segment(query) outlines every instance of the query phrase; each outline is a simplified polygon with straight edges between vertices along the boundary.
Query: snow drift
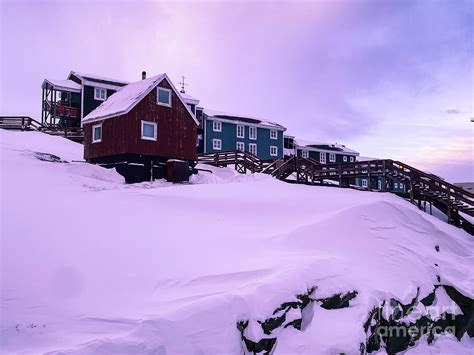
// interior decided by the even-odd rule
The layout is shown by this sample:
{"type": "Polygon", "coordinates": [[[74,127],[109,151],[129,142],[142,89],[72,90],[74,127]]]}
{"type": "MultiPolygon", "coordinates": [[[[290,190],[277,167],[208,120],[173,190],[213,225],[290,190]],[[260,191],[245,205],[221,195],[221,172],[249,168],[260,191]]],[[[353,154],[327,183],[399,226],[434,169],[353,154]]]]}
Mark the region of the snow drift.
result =
{"type": "MultiPolygon", "coordinates": [[[[364,328],[371,311],[380,307],[394,309],[421,300],[435,292],[433,304],[457,303],[434,287],[438,285],[452,286],[467,299],[474,299],[474,239],[464,232],[420,211],[407,202],[391,194],[289,184],[259,174],[239,175],[231,169],[212,168],[214,174],[202,172],[192,178],[190,184],[173,185],[162,181],[127,186],[115,171],[79,162],[82,158],[82,146],[64,139],[35,132],[1,132],[1,324],[0,347],[4,353],[103,354],[239,354],[251,350],[244,344],[273,343],[271,350],[276,354],[310,354],[359,353],[368,343],[370,330],[364,328]],[[51,155],[59,158],[39,159],[51,155]]],[[[453,336],[441,335],[429,343],[425,334],[408,347],[408,353],[472,353],[474,342],[466,332],[460,341],[453,336]]],[[[419,316],[428,314],[425,306],[419,316]]],[[[459,306],[453,313],[463,314],[459,306]]]]}

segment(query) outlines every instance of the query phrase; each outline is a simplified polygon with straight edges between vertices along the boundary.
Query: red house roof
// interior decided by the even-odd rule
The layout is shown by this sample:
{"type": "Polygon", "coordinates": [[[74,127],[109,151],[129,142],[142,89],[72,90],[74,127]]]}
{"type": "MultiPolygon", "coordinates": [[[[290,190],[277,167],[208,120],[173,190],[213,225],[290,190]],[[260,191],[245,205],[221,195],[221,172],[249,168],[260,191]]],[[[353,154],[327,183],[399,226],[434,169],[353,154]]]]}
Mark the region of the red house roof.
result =
{"type": "Polygon", "coordinates": [[[158,75],[150,78],[126,85],[118,91],[112,95],[99,106],[82,119],[82,123],[87,123],[110,118],[121,115],[127,114],[132,109],[161,82],[166,79],[181,101],[194,121],[198,125],[199,123],[174,86],[171,81],[165,73],[158,75]]]}

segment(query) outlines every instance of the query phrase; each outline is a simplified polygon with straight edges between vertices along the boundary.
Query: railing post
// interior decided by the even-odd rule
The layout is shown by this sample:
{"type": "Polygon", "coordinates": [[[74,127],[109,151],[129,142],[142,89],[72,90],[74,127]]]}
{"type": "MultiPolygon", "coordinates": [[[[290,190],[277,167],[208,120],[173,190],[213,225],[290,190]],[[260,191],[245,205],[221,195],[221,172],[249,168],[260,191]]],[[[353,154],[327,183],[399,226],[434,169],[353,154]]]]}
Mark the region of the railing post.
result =
{"type": "Polygon", "coordinates": [[[384,192],[386,188],[386,181],[387,183],[386,174],[386,160],[383,160],[383,177],[382,175],[383,181],[382,188],[382,192],[384,192]]]}
{"type": "Polygon", "coordinates": [[[340,188],[344,187],[342,185],[342,165],[340,162],[338,166],[339,178],[339,186],[340,188]]]}
{"type": "Polygon", "coordinates": [[[237,151],[234,151],[234,168],[237,172],[238,170],[237,155],[237,151]]]}
{"type": "Polygon", "coordinates": [[[448,189],[447,196],[447,210],[448,224],[451,224],[452,222],[452,218],[451,201],[451,196],[450,189],[447,185],[447,191],[448,189]]]}
{"type": "Polygon", "coordinates": [[[372,191],[372,186],[370,170],[371,169],[371,165],[372,164],[368,163],[367,169],[368,181],[368,190],[371,191],[372,191]]]}

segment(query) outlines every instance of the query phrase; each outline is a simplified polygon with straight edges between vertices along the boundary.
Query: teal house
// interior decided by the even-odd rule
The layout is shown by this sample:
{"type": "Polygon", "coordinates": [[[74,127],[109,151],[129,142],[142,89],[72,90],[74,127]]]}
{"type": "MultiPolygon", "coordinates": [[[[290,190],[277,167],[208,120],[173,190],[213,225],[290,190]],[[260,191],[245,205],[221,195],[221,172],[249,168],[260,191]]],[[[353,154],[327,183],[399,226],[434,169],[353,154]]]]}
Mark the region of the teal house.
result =
{"type": "Polygon", "coordinates": [[[202,153],[209,153],[229,151],[242,151],[249,152],[264,160],[275,160],[283,157],[284,149],[284,133],[286,128],[276,123],[263,120],[251,117],[220,112],[204,109],[202,118],[203,136],[202,153]]]}

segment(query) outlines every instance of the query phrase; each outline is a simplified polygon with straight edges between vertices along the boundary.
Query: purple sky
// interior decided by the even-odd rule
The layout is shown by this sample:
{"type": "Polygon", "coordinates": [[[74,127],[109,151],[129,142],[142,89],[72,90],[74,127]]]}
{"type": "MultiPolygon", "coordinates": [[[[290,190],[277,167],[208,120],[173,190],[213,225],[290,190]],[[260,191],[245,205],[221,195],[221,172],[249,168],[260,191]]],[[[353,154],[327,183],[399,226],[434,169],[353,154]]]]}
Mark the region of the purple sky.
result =
{"type": "Polygon", "coordinates": [[[432,0],[418,1],[345,0],[300,2],[240,1],[229,2],[75,1],[1,1],[1,55],[0,114],[22,114],[40,118],[41,84],[44,78],[65,79],[71,69],[129,81],[139,80],[141,71],[146,70],[150,76],[166,71],[177,85],[183,74],[189,82],[188,93],[199,98],[204,107],[256,116],[278,122],[288,127],[288,133],[309,140],[345,143],[365,156],[397,159],[434,172],[452,181],[474,181],[474,124],[468,120],[473,117],[474,83],[473,1],[469,0],[441,1],[432,0]]]}

